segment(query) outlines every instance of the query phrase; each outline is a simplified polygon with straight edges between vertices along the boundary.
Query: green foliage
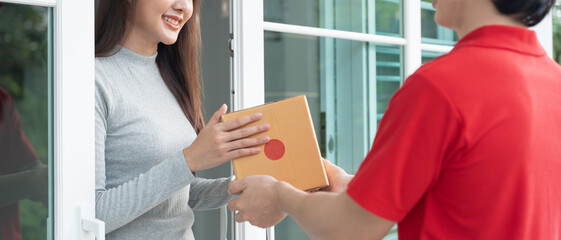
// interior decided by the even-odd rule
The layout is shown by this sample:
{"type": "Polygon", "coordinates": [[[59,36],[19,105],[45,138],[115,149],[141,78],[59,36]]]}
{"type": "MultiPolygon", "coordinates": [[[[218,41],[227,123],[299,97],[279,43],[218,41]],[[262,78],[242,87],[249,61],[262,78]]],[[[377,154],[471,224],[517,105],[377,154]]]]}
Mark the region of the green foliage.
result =
{"type": "Polygon", "coordinates": [[[40,7],[32,7],[15,4],[4,4],[0,9],[0,49],[0,59],[2,59],[2,64],[0,64],[0,86],[5,87],[15,100],[16,99],[23,97],[23,90],[24,72],[28,66],[33,66],[46,63],[47,54],[47,9],[40,7]]]}
{"type": "Polygon", "coordinates": [[[401,11],[401,4],[385,1],[378,0],[374,3],[376,8],[375,11],[376,33],[378,34],[394,36],[399,36],[401,32],[401,18],[402,20],[401,11]]]}

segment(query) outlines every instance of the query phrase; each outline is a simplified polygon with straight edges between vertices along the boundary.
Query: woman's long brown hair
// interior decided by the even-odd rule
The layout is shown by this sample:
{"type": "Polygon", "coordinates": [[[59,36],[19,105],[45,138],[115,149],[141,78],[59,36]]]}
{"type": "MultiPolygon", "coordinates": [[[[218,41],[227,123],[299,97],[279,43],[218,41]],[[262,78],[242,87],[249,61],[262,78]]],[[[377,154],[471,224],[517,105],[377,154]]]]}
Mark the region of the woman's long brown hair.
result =
{"type": "MultiPolygon", "coordinates": [[[[201,99],[202,83],[200,80],[201,43],[200,22],[200,0],[193,0],[193,13],[191,17],[180,32],[177,41],[171,45],[166,45],[159,42],[156,62],[163,80],[180,105],[185,115],[193,126],[197,134],[204,127],[204,123],[201,106],[202,104],[201,99]]],[[[101,0],[97,11],[95,27],[95,57],[105,57],[113,55],[115,48],[125,40],[134,22],[135,0],[101,0]]]]}

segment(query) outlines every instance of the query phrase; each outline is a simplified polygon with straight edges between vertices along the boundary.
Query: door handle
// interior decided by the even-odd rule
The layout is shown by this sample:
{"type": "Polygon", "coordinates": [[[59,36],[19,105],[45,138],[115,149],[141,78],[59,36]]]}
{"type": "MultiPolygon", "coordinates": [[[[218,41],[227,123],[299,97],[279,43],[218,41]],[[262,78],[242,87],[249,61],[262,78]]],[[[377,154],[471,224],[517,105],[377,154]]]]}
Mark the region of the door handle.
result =
{"type": "MultiPolygon", "coordinates": [[[[78,210],[80,224],[82,231],[88,232],[92,233],[95,237],[96,240],[105,240],[105,223],[102,221],[98,219],[90,217],[86,217],[84,216],[86,211],[85,211],[83,207],[79,207],[78,210]]],[[[81,236],[84,234],[78,234],[81,236]]]]}
{"type": "Polygon", "coordinates": [[[82,220],[82,230],[93,233],[96,239],[99,240],[105,240],[105,224],[103,221],[93,218],[94,219],[84,218],[82,220]]]}

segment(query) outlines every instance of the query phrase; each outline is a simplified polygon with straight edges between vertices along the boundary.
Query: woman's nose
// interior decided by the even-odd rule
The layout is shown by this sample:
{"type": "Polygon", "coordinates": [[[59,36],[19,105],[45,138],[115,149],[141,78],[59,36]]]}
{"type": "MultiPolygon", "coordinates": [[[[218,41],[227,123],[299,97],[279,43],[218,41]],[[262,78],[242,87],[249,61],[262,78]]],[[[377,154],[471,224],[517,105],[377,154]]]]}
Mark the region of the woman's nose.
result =
{"type": "Polygon", "coordinates": [[[173,8],[178,11],[180,11],[184,13],[189,13],[192,11],[193,5],[193,0],[176,0],[174,3],[173,8]]]}

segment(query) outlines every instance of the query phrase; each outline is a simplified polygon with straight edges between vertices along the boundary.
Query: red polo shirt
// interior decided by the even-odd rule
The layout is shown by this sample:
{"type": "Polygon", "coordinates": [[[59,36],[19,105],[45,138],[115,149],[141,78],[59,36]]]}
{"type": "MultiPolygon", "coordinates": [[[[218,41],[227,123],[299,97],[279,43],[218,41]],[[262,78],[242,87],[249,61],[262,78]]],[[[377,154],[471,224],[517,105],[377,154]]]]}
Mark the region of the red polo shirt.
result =
{"type": "Polygon", "coordinates": [[[546,55],[533,31],[523,28],[503,26],[486,26],[472,32],[460,40],[451,52],[424,65],[408,79],[402,88],[394,95],[382,120],[372,148],[348,187],[348,194],[365,209],[381,217],[398,222],[398,232],[401,239],[561,239],[561,67],[546,55]]]}
{"type": "MultiPolygon", "coordinates": [[[[30,164],[37,159],[37,157],[21,127],[21,123],[13,99],[9,96],[5,90],[0,88],[0,175],[6,175],[15,173],[23,167],[30,164]]],[[[21,240],[21,235],[18,206],[17,202],[0,208],[0,240],[21,240]]],[[[1,194],[11,194],[3,192],[1,194]]]]}

